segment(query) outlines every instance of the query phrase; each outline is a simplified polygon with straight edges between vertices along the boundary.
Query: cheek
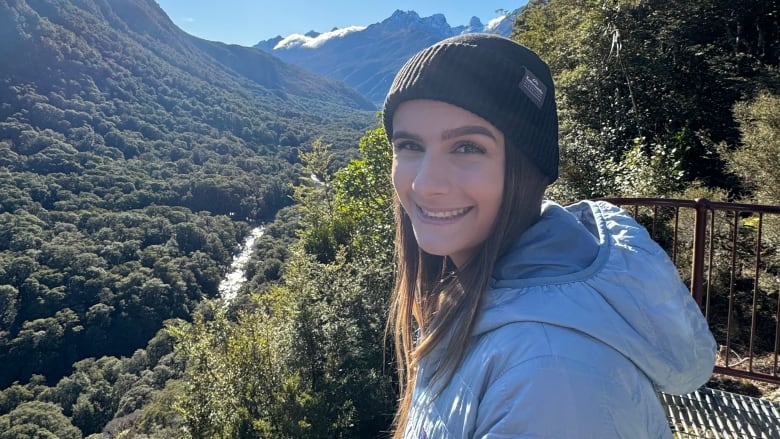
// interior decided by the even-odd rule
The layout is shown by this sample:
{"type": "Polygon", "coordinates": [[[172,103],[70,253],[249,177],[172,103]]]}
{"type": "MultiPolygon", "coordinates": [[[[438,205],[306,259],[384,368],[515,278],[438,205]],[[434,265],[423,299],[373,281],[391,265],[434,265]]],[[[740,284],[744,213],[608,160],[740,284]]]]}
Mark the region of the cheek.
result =
{"type": "Polygon", "coordinates": [[[408,185],[407,180],[408,179],[404,176],[403,167],[399,167],[394,160],[391,171],[391,180],[393,187],[393,189],[403,208],[406,210],[408,207],[404,198],[405,189],[408,185]]]}
{"type": "Polygon", "coordinates": [[[398,189],[399,176],[398,169],[397,165],[395,161],[393,161],[391,171],[391,182],[393,186],[394,191],[398,194],[398,189]]]}
{"type": "Polygon", "coordinates": [[[486,201],[492,201],[496,199],[501,199],[504,189],[505,181],[504,168],[498,164],[491,164],[484,166],[471,172],[461,174],[461,179],[464,187],[471,187],[480,197],[486,201]]]}
{"type": "Polygon", "coordinates": [[[505,183],[503,168],[499,169],[494,169],[492,174],[490,176],[486,176],[481,181],[481,194],[479,196],[483,201],[492,218],[497,215],[502,203],[505,183]]]}
{"type": "Polygon", "coordinates": [[[397,163],[394,159],[392,166],[391,175],[391,179],[394,189],[399,196],[407,189],[411,186],[413,175],[408,164],[397,163]]]}
{"type": "Polygon", "coordinates": [[[418,168],[416,163],[412,161],[403,161],[394,165],[391,174],[391,179],[394,191],[400,206],[407,215],[411,215],[417,208],[415,197],[415,191],[414,187],[417,176],[418,168]]]}

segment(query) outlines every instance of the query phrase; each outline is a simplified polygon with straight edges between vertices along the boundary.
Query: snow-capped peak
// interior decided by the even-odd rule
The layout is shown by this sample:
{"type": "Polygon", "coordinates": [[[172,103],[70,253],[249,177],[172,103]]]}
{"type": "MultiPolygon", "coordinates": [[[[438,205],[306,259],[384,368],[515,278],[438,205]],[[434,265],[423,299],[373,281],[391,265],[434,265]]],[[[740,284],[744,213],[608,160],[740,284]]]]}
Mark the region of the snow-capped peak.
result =
{"type": "Polygon", "coordinates": [[[497,17],[490,20],[485,27],[485,30],[495,30],[507,17],[506,15],[502,15],[497,17]]]}
{"type": "Polygon", "coordinates": [[[491,20],[486,24],[484,28],[484,32],[505,35],[511,34],[514,22],[514,17],[511,15],[502,15],[491,20]]]}

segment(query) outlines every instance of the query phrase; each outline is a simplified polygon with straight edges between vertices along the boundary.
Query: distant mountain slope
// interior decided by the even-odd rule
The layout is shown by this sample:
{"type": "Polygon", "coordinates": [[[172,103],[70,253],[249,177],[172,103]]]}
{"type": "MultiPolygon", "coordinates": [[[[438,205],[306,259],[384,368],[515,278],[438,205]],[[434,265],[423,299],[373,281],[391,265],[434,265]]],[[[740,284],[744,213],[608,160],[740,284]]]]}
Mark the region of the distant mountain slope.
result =
{"type": "Polygon", "coordinates": [[[258,43],[255,47],[275,55],[283,60],[303,67],[314,72],[342,81],[359,91],[377,105],[381,104],[395,74],[406,60],[419,50],[439,40],[459,34],[479,32],[496,33],[507,36],[511,33],[514,19],[519,10],[492,21],[485,26],[477,17],[473,17],[468,25],[451,27],[442,13],[421,18],[415,11],[398,11],[380,23],[335,30],[321,34],[312,31],[305,35],[294,34],[284,38],[280,36],[258,43]]]}
{"type": "Polygon", "coordinates": [[[0,277],[0,388],[38,373],[53,381],[67,373],[74,360],[105,355],[128,355],[146,343],[167,318],[186,318],[203,298],[216,296],[218,282],[249,222],[272,218],[277,209],[290,203],[289,183],[296,178],[297,150],[319,137],[339,151],[353,150],[365,129],[375,124],[374,105],[342,83],[310,73],[257,50],[196,39],[177,28],[153,0],[13,0],[0,3],[0,277]]]}

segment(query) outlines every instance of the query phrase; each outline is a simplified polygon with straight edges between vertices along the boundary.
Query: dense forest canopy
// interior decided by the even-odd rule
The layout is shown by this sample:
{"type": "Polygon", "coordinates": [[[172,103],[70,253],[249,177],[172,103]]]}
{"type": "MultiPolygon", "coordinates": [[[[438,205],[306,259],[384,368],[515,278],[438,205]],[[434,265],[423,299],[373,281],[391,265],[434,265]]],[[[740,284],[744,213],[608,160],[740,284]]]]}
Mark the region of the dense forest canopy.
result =
{"type": "MultiPolygon", "coordinates": [[[[142,0],[19,0],[0,4],[0,56],[17,61],[0,65],[0,365],[0,439],[23,436],[62,437],[236,438],[379,437],[388,430],[397,396],[392,358],[384,343],[385,312],[393,278],[390,149],[382,132],[364,100],[342,86],[285,65],[256,50],[195,39],[176,29],[153,2],[142,0]],[[241,238],[259,221],[266,222],[241,294],[229,307],[212,297],[241,238]]],[[[562,176],[547,195],[560,202],[600,196],[710,196],[778,204],[780,109],[780,13],[776,2],[755,1],[531,0],[517,18],[512,38],[537,50],[553,69],[561,117],[562,176]]],[[[769,228],[766,237],[766,273],[780,276],[778,229],[769,228]]],[[[777,296],[766,293],[767,305],[776,310],[777,296]]]]}

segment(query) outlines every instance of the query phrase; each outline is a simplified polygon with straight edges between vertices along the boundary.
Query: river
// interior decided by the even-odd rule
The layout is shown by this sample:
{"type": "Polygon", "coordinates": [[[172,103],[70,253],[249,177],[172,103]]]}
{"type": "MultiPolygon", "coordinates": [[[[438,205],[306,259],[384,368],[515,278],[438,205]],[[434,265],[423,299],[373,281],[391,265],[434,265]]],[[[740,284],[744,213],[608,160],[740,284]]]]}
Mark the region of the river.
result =
{"type": "Polygon", "coordinates": [[[263,234],[264,227],[259,226],[252,229],[249,234],[245,239],[238,254],[235,256],[228,273],[220,283],[218,288],[220,296],[225,304],[229,304],[236,296],[241,286],[246,280],[245,275],[246,267],[251,255],[255,241],[263,234]]]}

